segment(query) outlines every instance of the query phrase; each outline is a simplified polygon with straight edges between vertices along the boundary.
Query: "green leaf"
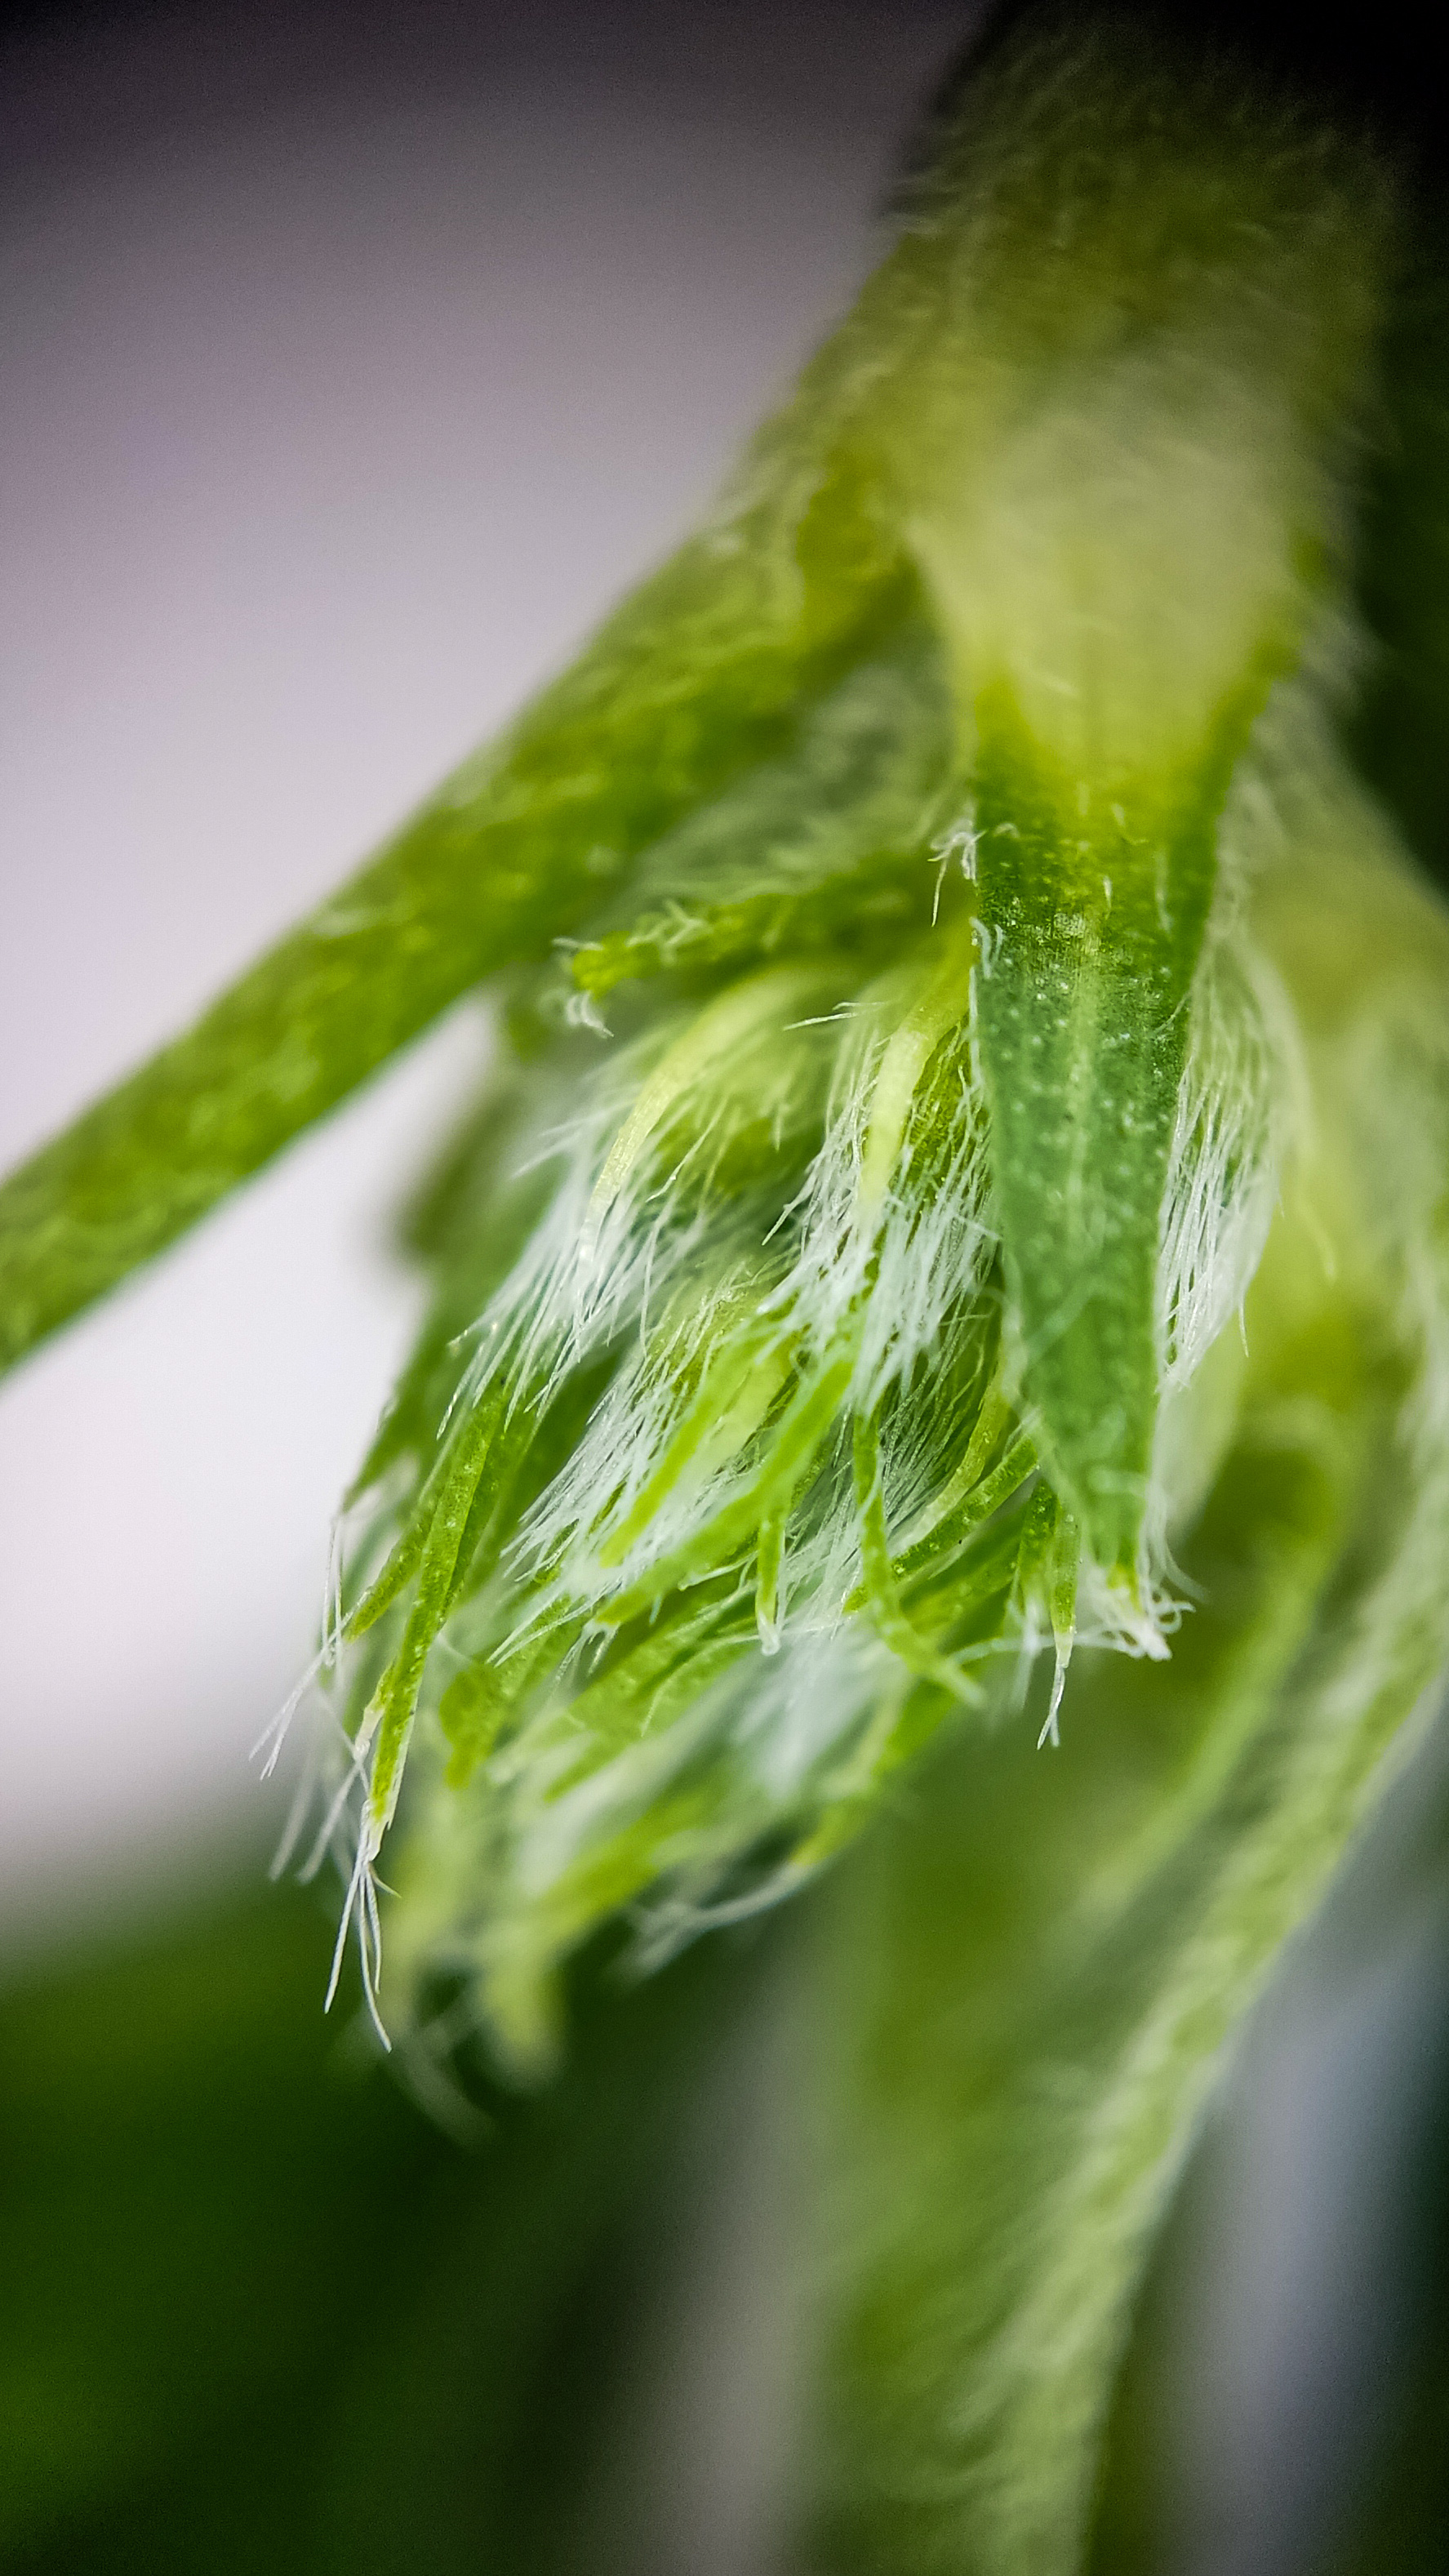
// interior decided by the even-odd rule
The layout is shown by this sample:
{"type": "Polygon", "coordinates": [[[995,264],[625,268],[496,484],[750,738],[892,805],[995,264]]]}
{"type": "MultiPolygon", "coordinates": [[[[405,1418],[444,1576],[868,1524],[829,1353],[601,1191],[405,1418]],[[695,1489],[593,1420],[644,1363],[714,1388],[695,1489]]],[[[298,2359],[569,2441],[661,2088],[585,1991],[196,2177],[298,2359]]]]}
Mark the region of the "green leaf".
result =
{"type": "Polygon", "coordinates": [[[1233,767],[1267,685],[1251,677],[1197,772],[1174,794],[1143,799],[1125,782],[1117,796],[1054,772],[1001,687],[983,697],[976,811],[981,958],[975,981],[976,1029],[991,1110],[991,1151],[1022,1386],[1039,1422],[1043,1458],[1080,1519],[1087,1543],[1108,1577],[1135,1594],[1153,1459],[1161,1367],[1156,1298],[1164,1197],[1190,1032],[1189,1004],[1215,887],[1217,823],[1233,767]]]}

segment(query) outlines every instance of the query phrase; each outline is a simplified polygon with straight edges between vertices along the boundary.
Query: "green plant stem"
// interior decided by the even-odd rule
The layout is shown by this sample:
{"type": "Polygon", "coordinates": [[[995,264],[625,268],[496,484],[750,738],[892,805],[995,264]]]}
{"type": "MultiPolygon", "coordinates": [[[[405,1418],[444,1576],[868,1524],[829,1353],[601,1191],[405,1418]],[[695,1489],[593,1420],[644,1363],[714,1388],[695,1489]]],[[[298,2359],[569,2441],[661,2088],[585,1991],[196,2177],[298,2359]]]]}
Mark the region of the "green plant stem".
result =
{"type": "Polygon", "coordinates": [[[640,850],[746,766],[777,753],[881,608],[891,617],[890,575],[861,583],[858,557],[841,578],[812,540],[813,486],[783,497],[767,492],[691,541],[617,611],[579,661],[532,705],[504,738],[466,763],[376,857],[237,981],[194,1024],[0,1184],[0,1372],[170,1243],[356,1088],[482,978],[546,954],[626,876],[640,850]]]}
{"type": "Polygon", "coordinates": [[[828,2347],[822,2564],[835,2576],[1065,2576],[1083,2562],[1106,2405],[1151,2238],[1186,2157],[1222,2045],[1418,1730],[1404,1724],[1442,1655],[1441,1623],[1424,1577],[1449,1528],[1449,1485],[1438,1462],[1416,1479],[1392,1458],[1393,1385],[1362,1393],[1346,1336],[1322,1325],[1292,1356],[1307,1437],[1299,1450],[1248,1443],[1228,1461],[1190,1559],[1207,1597],[1165,1667],[1089,1659],[1061,1755],[1035,1755],[1032,1728],[960,1740],[917,1811],[868,1846],[832,1917],[820,2021],[848,2063],[823,2117],[837,2187],[824,2205],[836,2314],[828,2347]],[[1384,1462],[1354,1506],[1367,1459],[1384,1462]]]}

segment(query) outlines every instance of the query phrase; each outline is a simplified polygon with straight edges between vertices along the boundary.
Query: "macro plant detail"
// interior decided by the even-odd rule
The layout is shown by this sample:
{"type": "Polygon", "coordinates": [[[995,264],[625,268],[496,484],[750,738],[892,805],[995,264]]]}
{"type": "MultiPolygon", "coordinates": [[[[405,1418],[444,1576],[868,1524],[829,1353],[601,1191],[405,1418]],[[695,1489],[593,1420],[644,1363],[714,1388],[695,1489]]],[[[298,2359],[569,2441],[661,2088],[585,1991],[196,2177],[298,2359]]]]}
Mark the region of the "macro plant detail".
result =
{"type": "Polygon", "coordinates": [[[943,103],[895,206],[886,257],[697,535],[387,851],[184,1037],[4,1187],[0,1258],[11,1357],[169,1238],[480,980],[498,1005],[496,1070],[408,1221],[433,1297],[420,1342],[346,1499],[290,1857],[340,1860],[369,2003],[416,2063],[473,2029],[519,2081],[543,2080],[568,2042],[563,1965],[621,1915],[640,1968],[829,1874],[803,1954],[826,2232],[811,2488],[831,2568],[1041,2570],[1080,2564],[1105,2413],[1140,2274],[1226,2040],[1416,1732],[1449,1648],[1449,922],[1354,734],[1377,651],[1362,610],[1367,486],[1391,439],[1384,348],[1415,254],[1411,193],[1383,151],[1232,59],[1107,13],[1011,33],[943,103]]]}

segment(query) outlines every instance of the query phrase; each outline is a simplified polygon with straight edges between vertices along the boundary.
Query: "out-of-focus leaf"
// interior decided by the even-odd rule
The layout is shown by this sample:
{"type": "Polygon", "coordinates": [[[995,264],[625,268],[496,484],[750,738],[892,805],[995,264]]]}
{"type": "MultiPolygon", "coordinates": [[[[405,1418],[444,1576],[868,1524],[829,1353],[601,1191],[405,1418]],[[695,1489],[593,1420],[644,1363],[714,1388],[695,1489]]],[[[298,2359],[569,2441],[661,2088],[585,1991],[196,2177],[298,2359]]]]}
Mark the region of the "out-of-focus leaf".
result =
{"type": "Polygon", "coordinates": [[[486,2131],[465,2150],[405,2100],[356,2032],[327,2031],[317,2009],[329,1934],[312,1903],[251,1891],[17,1984],[0,1995],[0,2557],[8,2576],[242,2576],[332,2576],[586,2566],[580,2502],[594,2426],[650,2274],[649,2205],[712,2031],[729,2029],[752,1974],[718,1945],[627,1993],[587,1971],[574,1994],[579,2042],[556,2088],[525,2103],[483,2088],[486,2131]]]}

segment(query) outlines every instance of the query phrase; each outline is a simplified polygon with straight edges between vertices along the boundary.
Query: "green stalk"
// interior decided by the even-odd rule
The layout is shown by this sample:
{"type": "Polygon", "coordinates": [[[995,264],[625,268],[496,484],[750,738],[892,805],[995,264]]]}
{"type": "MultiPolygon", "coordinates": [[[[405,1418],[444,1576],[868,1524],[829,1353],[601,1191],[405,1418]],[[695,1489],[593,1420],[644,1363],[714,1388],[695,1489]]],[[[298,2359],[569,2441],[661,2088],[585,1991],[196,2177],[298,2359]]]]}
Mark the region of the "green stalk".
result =
{"type": "Polygon", "coordinates": [[[248,971],[185,1032],[0,1184],[0,1366],[2,1370],[168,1245],[393,1057],[469,988],[523,961],[539,961],[625,880],[638,852],[739,772],[788,745],[805,705],[892,605],[892,568],[845,542],[842,579],[833,494],[811,515],[812,487],[799,494],[746,494],[613,615],[580,662],[544,693],[499,743],[468,760],[380,855],[248,971]]]}
{"type": "Polygon", "coordinates": [[[1368,1386],[1341,1318],[1328,1316],[1293,1355],[1291,1400],[1310,1439],[1273,1450],[1252,1438],[1228,1460],[1188,1562],[1206,1603],[1163,1666],[1100,1667],[1077,1681],[1067,1751],[1039,1762],[1030,1730],[961,1748],[837,1892],[814,2027],[847,2042],[824,2086],[827,2237],[835,2286],[817,2490],[825,2496],[821,2565],[883,2576],[1026,2576],[1079,2567],[1088,2534],[1102,2431],[1139,2281],[1227,2037],[1262,1984],[1281,1942],[1314,1906],[1349,1836],[1413,1741],[1404,1722],[1438,1671],[1445,1645],[1435,1589],[1449,1539],[1449,1472],[1439,1460],[1421,1482],[1363,1472],[1389,1451],[1398,1388],[1368,1386]]]}

